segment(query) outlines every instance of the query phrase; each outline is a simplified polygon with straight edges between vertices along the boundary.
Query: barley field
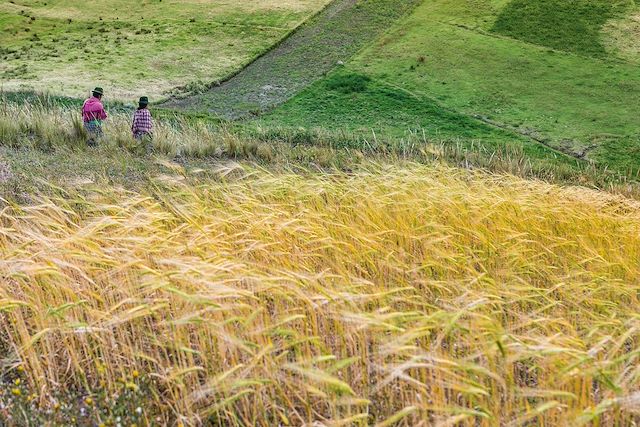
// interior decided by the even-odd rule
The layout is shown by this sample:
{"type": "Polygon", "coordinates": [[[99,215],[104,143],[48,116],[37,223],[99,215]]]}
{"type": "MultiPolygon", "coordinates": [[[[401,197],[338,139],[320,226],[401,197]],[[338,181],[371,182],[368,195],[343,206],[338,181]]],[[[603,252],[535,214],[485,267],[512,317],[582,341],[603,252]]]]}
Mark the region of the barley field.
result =
{"type": "Polygon", "coordinates": [[[178,173],[157,177],[154,188],[138,193],[112,187],[41,195],[27,206],[6,202],[0,214],[0,356],[8,368],[2,377],[0,415],[15,425],[42,414],[47,425],[288,425],[365,426],[630,425],[640,419],[640,300],[640,207],[636,201],[580,188],[562,188],[540,182],[437,165],[367,165],[349,173],[272,173],[253,166],[219,166],[216,179],[194,183],[178,173]]]}

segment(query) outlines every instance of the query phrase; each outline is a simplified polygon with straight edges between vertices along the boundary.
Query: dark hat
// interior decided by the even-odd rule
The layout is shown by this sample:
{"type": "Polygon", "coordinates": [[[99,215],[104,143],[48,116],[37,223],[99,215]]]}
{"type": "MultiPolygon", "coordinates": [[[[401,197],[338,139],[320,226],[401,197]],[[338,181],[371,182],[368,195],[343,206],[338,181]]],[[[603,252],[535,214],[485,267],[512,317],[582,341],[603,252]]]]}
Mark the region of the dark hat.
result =
{"type": "Polygon", "coordinates": [[[139,104],[144,105],[148,105],[149,102],[148,97],[144,96],[139,98],[139,104]]]}
{"type": "Polygon", "coordinates": [[[103,95],[104,92],[102,88],[101,87],[97,87],[92,91],[94,94],[103,95]]]}

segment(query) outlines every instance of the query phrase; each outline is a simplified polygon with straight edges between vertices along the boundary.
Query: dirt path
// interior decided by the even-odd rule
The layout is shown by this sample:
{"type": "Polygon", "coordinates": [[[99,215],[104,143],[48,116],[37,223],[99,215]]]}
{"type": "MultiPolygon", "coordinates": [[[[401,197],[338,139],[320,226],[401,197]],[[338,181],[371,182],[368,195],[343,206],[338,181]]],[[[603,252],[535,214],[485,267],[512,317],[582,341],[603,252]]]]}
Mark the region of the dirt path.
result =
{"type": "Polygon", "coordinates": [[[249,65],[234,77],[204,93],[181,99],[169,100],[163,107],[189,110],[208,111],[228,119],[236,119],[260,114],[284,102],[340,64],[341,61],[345,62],[367,44],[373,42],[394,22],[416,6],[421,0],[369,0],[365,1],[351,0],[336,0],[272,50],[249,65]]]}

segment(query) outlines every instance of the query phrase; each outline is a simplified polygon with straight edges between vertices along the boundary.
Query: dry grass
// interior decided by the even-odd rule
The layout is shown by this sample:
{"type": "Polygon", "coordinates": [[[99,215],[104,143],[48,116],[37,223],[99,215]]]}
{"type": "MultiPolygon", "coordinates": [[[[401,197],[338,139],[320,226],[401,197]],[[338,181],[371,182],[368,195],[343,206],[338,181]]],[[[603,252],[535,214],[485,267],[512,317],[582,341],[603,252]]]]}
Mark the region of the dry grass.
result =
{"type": "Polygon", "coordinates": [[[636,11],[628,16],[610,21],[605,27],[603,37],[605,45],[612,54],[617,55],[623,59],[636,63],[640,58],[640,11],[636,11]]]}
{"type": "MultiPolygon", "coordinates": [[[[266,164],[278,164],[287,167],[291,164],[325,168],[357,164],[362,157],[344,150],[340,151],[327,145],[293,147],[288,141],[278,141],[260,137],[250,137],[224,125],[213,125],[178,117],[154,120],[154,137],[151,143],[142,143],[133,139],[130,129],[132,112],[111,112],[104,125],[105,135],[98,144],[105,150],[114,153],[123,152],[142,157],[156,156],[162,159],[202,159],[214,161],[247,159],[266,164]]],[[[32,149],[48,152],[72,150],[76,152],[89,151],[87,157],[97,157],[95,162],[100,162],[99,156],[109,153],[94,153],[87,149],[86,143],[87,137],[77,110],[49,106],[25,104],[19,105],[8,102],[0,107],[0,144],[17,150],[32,149]]],[[[76,172],[84,174],[92,171],[70,171],[69,178],[76,172]]]]}
{"type": "MultiPolygon", "coordinates": [[[[158,180],[157,192],[138,194],[111,189],[41,198],[33,206],[5,206],[0,215],[0,349],[7,348],[7,366],[23,371],[36,412],[54,407],[51,396],[72,389],[87,405],[84,421],[108,424],[108,415],[95,415],[92,396],[107,396],[105,406],[144,379],[148,391],[138,424],[157,423],[232,425],[468,425],[624,425],[637,421],[640,379],[640,300],[640,208],[636,202],[597,192],[437,166],[371,166],[356,173],[321,175],[277,174],[242,168],[219,170],[217,183],[195,184],[168,177],[158,180]]],[[[9,406],[25,400],[17,392],[9,406]]]]}
{"type": "MultiPolygon", "coordinates": [[[[132,139],[130,129],[131,112],[121,111],[113,111],[104,126],[106,137],[99,143],[106,151],[87,153],[87,158],[102,163],[101,156],[117,156],[123,152],[143,157],[147,154],[186,162],[197,159],[205,161],[249,160],[270,168],[289,169],[299,167],[329,171],[334,169],[351,170],[367,159],[383,162],[413,161],[423,163],[442,162],[468,169],[481,169],[568,185],[581,185],[635,198],[639,198],[638,176],[633,174],[623,175],[549,151],[538,157],[531,157],[521,146],[506,144],[495,149],[489,148],[481,141],[450,139],[429,139],[423,131],[408,132],[403,138],[381,136],[374,132],[369,136],[337,130],[269,127],[243,127],[224,125],[214,125],[182,116],[169,117],[169,113],[155,121],[155,134],[152,144],[146,146],[132,139]]],[[[87,150],[86,139],[77,109],[56,106],[55,100],[43,97],[34,103],[16,103],[8,101],[0,104],[0,144],[17,150],[36,149],[47,153],[73,150],[76,154],[87,150]]],[[[73,177],[75,171],[84,177],[101,169],[97,167],[92,170],[69,171],[65,176],[73,177]]]]}

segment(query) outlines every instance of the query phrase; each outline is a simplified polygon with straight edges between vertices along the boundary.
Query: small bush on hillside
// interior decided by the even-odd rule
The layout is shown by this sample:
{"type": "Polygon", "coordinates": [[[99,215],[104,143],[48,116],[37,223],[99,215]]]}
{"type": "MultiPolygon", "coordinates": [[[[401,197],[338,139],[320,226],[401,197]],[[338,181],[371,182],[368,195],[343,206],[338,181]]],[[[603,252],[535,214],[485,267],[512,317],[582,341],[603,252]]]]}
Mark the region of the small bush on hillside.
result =
{"type": "Polygon", "coordinates": [[[358,93],[366,91],[371,80],[371,78],[365,75],[353,73],[339,73],[329,78],[328,82],[326,84],[328,89],[347,94],[352,93],[358,93]]]}

